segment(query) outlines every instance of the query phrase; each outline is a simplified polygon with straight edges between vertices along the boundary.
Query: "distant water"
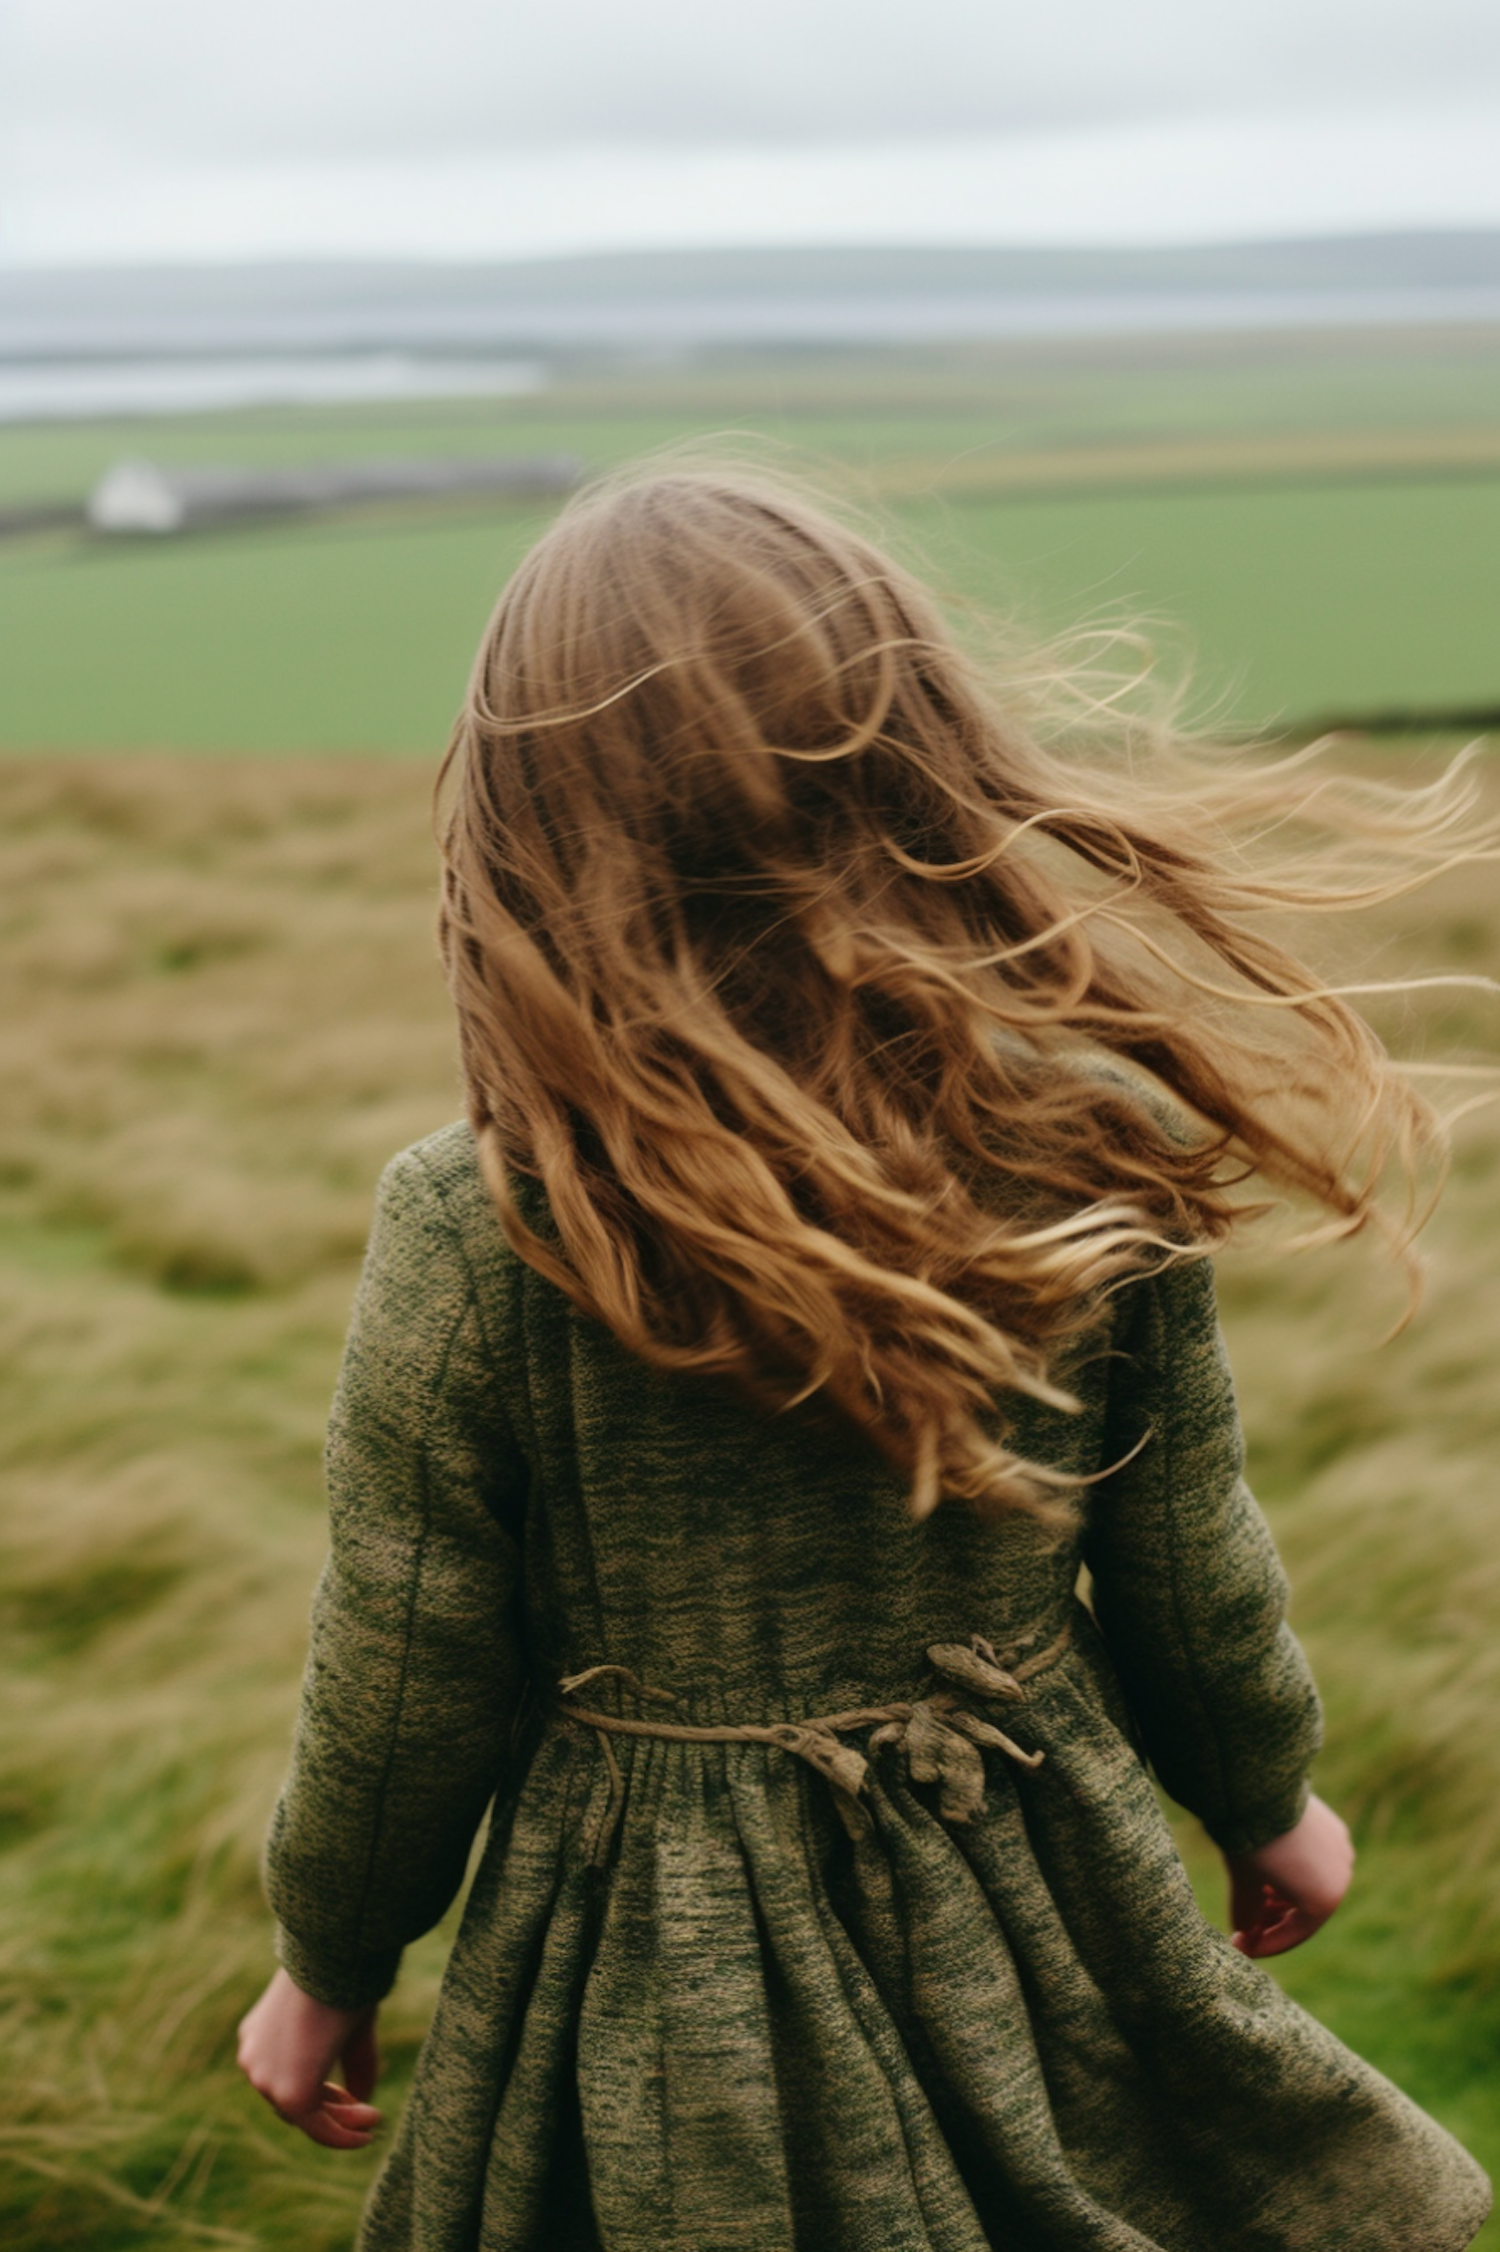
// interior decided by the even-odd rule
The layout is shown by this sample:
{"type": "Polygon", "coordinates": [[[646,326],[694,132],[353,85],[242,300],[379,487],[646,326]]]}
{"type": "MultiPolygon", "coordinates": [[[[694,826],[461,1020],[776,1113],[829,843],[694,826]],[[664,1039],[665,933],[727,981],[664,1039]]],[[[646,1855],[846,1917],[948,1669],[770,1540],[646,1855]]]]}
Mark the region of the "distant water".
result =
{"type": "Polygon", "coordinates": [[[1134,249],[839,246],[632,253],[482,264],[341,261],[95,270],[0,270],[0,421],[182,412],[244,406],[501,395],[538,388],[553,369],[774,350],[832,350],[1228,333],[1500,322],[1500,229],[1134,249]]]}
{"type": "Polygon", "coordinates": [[[350,403],[429,398],[514,395],[542,388],[546,378],[542,364],[527,360],[439,360],[404,354],[381,353],[364,355],[55,360],[0,363],[0,423],[146,416],[268,405],[350,403]]]}

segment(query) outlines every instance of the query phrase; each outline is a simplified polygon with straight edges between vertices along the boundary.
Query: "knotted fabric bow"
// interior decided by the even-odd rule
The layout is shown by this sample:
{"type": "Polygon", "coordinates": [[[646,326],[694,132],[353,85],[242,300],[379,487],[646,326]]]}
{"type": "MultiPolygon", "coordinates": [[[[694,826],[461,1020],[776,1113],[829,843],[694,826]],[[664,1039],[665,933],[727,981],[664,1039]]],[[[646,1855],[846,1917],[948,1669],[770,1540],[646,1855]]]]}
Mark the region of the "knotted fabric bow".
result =
{"type": "MultiPolygon", "coordinates": [[[[947,1822],[969,1822],[986,1803],[982,1748],[997,1749],[1022,1768],[1034,1769],[1042,1763],[1041,1751],[1027,1752],[1002,1730],[969,1709],[968,1701],[1018,1701],[1024,1697],[1024,1681],[1053,1663],[1068,1645],[1071,1629],[1067,1627],[1039,1654],[1003,1666],[991,1645],[977,1634],[966,1644],[933,1644],[926,1652],[935,1679],[925,1696],[913,1702],[895,1702],[780,1724],[729,1724],[701,1727],[661,1720],[630,1719],[564,1702],[565,1716],[597,1732],[608,1765],[611,1788],[591,1857],[598,1864],[605,1859],[623,1801],[623,1779],[608,1739],[612,1735],[697,1743],[754,1742],[776,1746],[800,1758],[829,1782],[842,1821],[856,1842],[870,1835],[873,1827],[864,1795],[871,1753],[890,1746],[901,1750],[913,1782],[939,1785],[938,1813],[947,1822]],[[870,1728],[866,1752],[841,1741],[844,1734],[870,1728]]],[[[596,1680],[615,1679],[641,1701],[671,1702],[670,1694],[644,1686],[624,1666],[600,1665],[563,1678],[558,1685],[565,1701],[596,1680]]]]}

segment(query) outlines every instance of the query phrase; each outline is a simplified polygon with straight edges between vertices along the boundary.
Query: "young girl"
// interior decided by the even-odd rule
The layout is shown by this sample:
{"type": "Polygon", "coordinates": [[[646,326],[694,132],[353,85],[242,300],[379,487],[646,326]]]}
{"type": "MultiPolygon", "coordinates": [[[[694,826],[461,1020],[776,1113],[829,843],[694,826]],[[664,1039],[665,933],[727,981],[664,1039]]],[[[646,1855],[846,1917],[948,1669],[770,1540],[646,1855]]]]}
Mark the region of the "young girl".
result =
{"type": "Polygon", "coordinates": [[[376,2010],[406,1945],[444,1913],[490,1801],[489,1833],[405,2114],[362,2225],[366,2252],[1457,2252],[1487,2212],[1485,2178],[1446,2133],[1289,2001],[1252,1959],[1298,1944],[1338,1906],[1353,1860],[1344,1824],[1306,1790],[1319,1713],[1265,1525],[1247,1491],[1207,1256],[1243,1214],[1249,1177],[1317,1202],[1332,1234],[1370,1223],[1383,1176],[1410,1173],[1435,1123],[1359,1017],[1262,928],[1266,912],[1390,892],[1464,848],[1471,793],[1457,776],[1410,796],[1187,751],[1082,674],[990,687],[896,565],[794,495],[733,475],[668,471],[586,496],[541,540],[495,611],[445,770],[443,949],[459,1017],[469,1117],[395,1159],[384,1180],[330,1432],[331,1535],[294,1758],[268,1848],[282,1968],[241,2028],[242,2067],[283,2118],[336,2149],[369,2141],[376,2010]],[[1201,1918],[1154,1797],[1146,1763],[1224,1851],[1237,1930],[1232,1946],[1201,1918]]]}

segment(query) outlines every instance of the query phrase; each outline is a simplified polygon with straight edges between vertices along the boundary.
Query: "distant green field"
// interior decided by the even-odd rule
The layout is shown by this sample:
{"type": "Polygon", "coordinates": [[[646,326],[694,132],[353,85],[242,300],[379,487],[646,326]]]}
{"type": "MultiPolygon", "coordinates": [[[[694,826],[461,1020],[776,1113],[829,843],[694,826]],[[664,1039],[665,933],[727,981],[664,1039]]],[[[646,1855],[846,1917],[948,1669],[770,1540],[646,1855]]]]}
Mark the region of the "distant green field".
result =
{"type": "Polygon", "coordinates": [[[1298,724],[1392,708],[1500,707],[1500,477],[1486,482],[1420,481],[1236,490],[1064,495],[953,504],[936,516],[955,550],[951,573],[1001,605],[1053,626],[1092,614],[1144,615],[1182,629],[1169,637],[1191,657],[1204,702],[1238,725],[1298,724]]]}
{"type": "MultiPolygon", "coordinates": [[[[119,547],[56,541],[0,550],[5,656],[0,688],[0,743],[10,748],[433,752],[445,739],[480,628],[500,586],[547,520],[533,509],[434,518],[330,521],[119,547]]],[[[1500,479],[1470,487],[1451,481],[1239,491],[1092,494],[907,504],[890,514],[956,588],[1052,628],[1100,612],[1174,622],[1193,656],[1204,699],[1236,724],[1293,723],[1385,707],[1500,706],[1500,479]]]]}
{"type": "Polygon", "coordinates": [[[117,548],[69,543],[23,557],[0,549],[0,596],[6,652],[0,696],[0,743],[21,748],[431,752],[444,740],[484,618],[503,580],[546,521],[533,512],[479,518],[305,524],[117,548]]]}
{"type": "MultiPolygon", "coordinates": [[[[1066,355],[953,353],[636,372],[511,399],[236,414],[0,431],[0,505],[81,495],[110,462],[131,451],[169,463],[265,464],[392,454],[574,451],[591,467],[630,458],[673,440],[727,429],[793,467],[801,461],[880,506],[897,542],[927,557],[952,593],[992,602],[1045,630],[1101,613],[1164,620],[1169,644],[1192,659],[1203,706],[1239,727],[1309,722],[1400,707],[1432,711],[1500,706],[1500,342],[1484,334],[1454,339],[1316,340],[1066,355]],[[1419,441],[1435,434],[1453,458],[1424,467],[1419,441]]],[[[67,531],[0,544],[0,748],[430,754],[443,742],[487,608],[546,515],[492,505],[262,526],[177,541],[104,543],[67,531]]]]}

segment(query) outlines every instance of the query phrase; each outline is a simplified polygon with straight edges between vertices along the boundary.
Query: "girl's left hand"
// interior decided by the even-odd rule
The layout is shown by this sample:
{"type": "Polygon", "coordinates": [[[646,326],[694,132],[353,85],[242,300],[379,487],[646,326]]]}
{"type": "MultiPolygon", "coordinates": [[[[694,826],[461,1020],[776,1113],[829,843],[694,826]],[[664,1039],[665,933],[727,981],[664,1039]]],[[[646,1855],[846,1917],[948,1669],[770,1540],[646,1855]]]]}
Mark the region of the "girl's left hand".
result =
{"type": "Polygon", "coordinates": [[[304,1994],[284,1969],[278,1969],[266,1990],[239,2026],[238,2063],[253,2087],[285,2121],[327,2148],[344,2149],[365,2148],[381,2123],[381,2113],[368,2102],[378,2074],[374,2005],[359,2011],[340,2010],[304,1994]],[[347,2086],[336,2086],[327,2075],[341,2061],[347,2086]]]}
{"type": "Polygon", "coordinates": [[[1349,1832],[1341,1818],[1314,1794],[1295,1828],[1255,1850],[1225,1856],[1230,1878],[1233,1946],[1253,1959],[1272,1956],[1298,1946],[1320,1929],[1341,1903],[1351,1882],[1355,1855],[1349,1832]]]}

